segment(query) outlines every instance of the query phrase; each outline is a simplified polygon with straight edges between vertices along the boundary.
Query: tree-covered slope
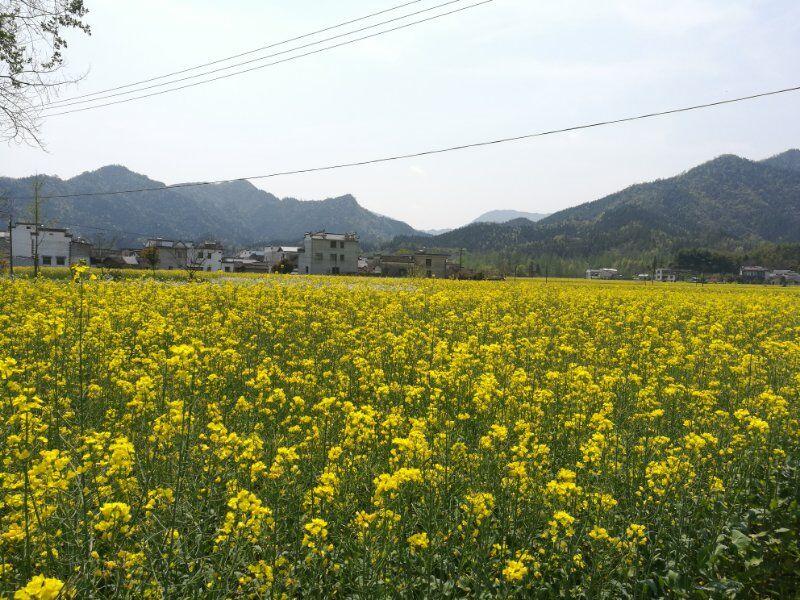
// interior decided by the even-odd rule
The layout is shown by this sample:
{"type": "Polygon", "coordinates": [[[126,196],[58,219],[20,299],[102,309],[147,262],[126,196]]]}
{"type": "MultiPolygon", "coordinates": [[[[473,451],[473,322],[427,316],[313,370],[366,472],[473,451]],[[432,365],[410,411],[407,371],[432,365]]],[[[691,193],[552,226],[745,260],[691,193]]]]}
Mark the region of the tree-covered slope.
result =
{"type": "Polygon", "coordinates": [[[793,150],[760,162],[729,155],[722,156],[674,177],[633,186],[606,197],[558,212],[536,223],[521,219],[504,223],[476,223],[435,237],[397,240],[399,244],[459,248],[482,251],[518,250],[529,254],[548,253],[569,256],[586,256],[612,251],[622,254],[656,250],[669,251],[689,245],[728,249],[751,247],[760,243],[800,242],[800,152],[793,150]]]}

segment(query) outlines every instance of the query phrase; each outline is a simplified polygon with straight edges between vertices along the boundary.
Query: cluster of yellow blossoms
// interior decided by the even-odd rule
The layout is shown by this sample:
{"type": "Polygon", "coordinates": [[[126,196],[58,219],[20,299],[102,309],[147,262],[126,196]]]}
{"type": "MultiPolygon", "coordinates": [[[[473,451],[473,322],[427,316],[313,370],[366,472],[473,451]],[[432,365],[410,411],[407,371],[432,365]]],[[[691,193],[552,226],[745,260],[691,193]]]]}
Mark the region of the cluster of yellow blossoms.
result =
{"type": "Polygon", "coordinates": [[[531,281],[481,282],[364,280],[343,278],[247,277],[104,281],[80,272],[65,280],[0,280],[0,595],[21,599],[211,597],[563,596],[567,597],[670,596],[679,584],[699,591],[722,566],[719,539],[750,509],[772,510],[786,489],[780,481],[800,458],[800,295],[795,290],[531,281]]]}

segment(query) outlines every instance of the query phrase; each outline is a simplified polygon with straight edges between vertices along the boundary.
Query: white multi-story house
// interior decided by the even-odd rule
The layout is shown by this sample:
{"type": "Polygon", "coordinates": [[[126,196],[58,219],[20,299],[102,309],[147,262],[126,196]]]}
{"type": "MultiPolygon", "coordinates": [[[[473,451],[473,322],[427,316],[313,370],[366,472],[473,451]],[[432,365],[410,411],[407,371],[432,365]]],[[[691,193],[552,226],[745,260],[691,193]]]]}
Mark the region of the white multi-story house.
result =
{"type": "Polygon", "coordinates": [[[11,251],[15,264],[21,266],[33,266],[35,257],[38,253],[38,261],[40,266],[69,266],[82,260],[88,263],[90,254],[91,246],[87,241],[80,238],[75,238],[67,229],[37,226],[33,223],[19,222],[11,229],[11,251]]]}
{"type": "Polygon", "coordinates": [[[299,255],[298,272],[302,274],[358,274],[358,259],[360,255],[360,247],[357,235],[353,233],[338,234],[322,232],[305,233],[302,250],[299,255]]]}
{"type": "MultiPolygon", "coordinates": [[[[153,238],[147,240],[144,245],[144,249],[154,248],[157,253],[156,268],[164,270],[171,270],[186,269],[190,266],[188,249],[193,245],[187,242],[172,240],[161,238],[153,238]]],[[[147,260],[142,261],[147,264],[147,260]]]]}

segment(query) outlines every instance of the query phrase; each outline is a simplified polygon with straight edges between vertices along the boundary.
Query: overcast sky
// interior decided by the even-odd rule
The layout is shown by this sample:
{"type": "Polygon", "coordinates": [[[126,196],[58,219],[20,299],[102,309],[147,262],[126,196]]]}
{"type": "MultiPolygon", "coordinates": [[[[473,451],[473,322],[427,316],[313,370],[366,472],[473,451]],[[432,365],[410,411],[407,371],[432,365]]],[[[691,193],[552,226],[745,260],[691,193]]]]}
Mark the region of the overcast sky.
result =
{"type": "MultiPolygon", "coordinates": [[[[37,172],[69,177],[108,164],[121,164],[165,183],[228,178],[377,157],[575,125],[800,84],[800,3],[796,0],[606,0],[562,0],[558,2],[496,0],[477,8],[360,43],[184,91],[102,109],[47,119],[42,130],[48,152],[22,146],[0,146],[0,174],[17,177],[37,172]]],[[[800,94],[796,93],[711,110],[437,156],[326,173],[282,177],[254,183],[278,196],[317,199],[352,193],[363,206],[422,228],[459,226],[485,211],[497,208],[549,212],[598,198],[634,183],[670,176],[725,152],[759,159],[800,145],[800,94]]],[[[87,0],[92,37],[70,36],[69,71],[87,77],[65,95],[91,92],[247,50],[399,4],[402,0],[136,0],[87,0]]],[[[407,12],[442,2],[426,0],[407,12]]]]}

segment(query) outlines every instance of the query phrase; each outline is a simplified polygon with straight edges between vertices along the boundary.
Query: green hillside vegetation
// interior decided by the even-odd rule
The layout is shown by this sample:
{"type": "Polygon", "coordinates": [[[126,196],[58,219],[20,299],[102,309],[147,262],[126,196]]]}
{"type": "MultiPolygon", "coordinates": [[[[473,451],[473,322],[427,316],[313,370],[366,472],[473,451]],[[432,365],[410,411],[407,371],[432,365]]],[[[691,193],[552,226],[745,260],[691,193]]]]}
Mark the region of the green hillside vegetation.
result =
{"type": "Polygon", "coordinates": [[[556,274],[579,275],[589,266],[614,266],[629,274],[650,268],[654,260],[666,266],[681,248],[702,248],[727,253],[738,260],[761,255],[773,258],[800,241],[800,151],[792,150],[763,161],[752,161],[732,155],[724,155],[674,177],[632,186],[615,194],[556,213],[536,223],[521,218],[505,223],[477,223],[437,236],[425,238],[400,237],[395,244],[446,249],[464,248],[470,252],[475,265],[493,266],[507,271],[509,265],[550,264],[556,274]]]}

